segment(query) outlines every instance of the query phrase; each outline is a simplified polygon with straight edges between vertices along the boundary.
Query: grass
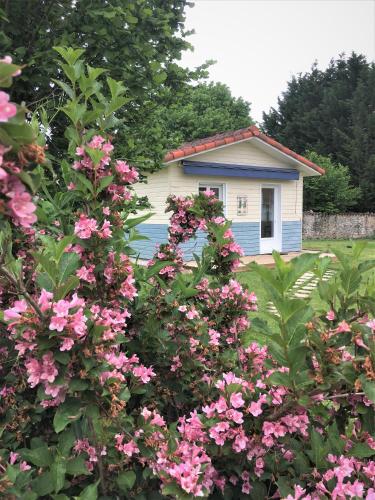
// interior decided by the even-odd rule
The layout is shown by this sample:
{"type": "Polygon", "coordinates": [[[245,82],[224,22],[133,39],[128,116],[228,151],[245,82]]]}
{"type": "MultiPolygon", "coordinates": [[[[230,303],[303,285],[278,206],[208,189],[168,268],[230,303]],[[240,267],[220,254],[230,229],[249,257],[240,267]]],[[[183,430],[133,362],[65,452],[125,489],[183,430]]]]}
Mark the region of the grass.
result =
{"type": "MultiPolygon", "coordinates": [[[[367,244],[361,256],[361,260],[375,259],[375,240],[308,240],[303,242],[303,249],[315,250],[319,250],[323,252],[332,252],[336,249],[346,253],[351,253],[355,241],[366,241],[367,244]]],[[[249,270],[238,273],[237,277],[240,282],[248,286],[251,291],[254,291],[258,299],[259,313],[256,314],[261,315],[266,309],[267,302],[269,300],[261,279],[254,271],[249,270]]],[[[311,304],[315,309],[321,308],[323,304],[319,297],[317,290],[314,290],[311,295],[312,300],[311,304]]],[[[374,271],[369,271],[367,274],[374,276],[375,275],[374,271]]],[[[334,262],[331,267],[334,268],[337,266],[334,262]]]]}
{"type": "Polygon", "coordinates": [[[366,247],[363,252],[361,258],[363,260],[371,259],[375,259],[375,239],[370,240],[307,240],[303,241],[303,250],[319,250],[323,252],[332,252],[336,249],[346,253],[351,253],[352,248],[355,243],[361,241],[366,242],[366,247]]]}

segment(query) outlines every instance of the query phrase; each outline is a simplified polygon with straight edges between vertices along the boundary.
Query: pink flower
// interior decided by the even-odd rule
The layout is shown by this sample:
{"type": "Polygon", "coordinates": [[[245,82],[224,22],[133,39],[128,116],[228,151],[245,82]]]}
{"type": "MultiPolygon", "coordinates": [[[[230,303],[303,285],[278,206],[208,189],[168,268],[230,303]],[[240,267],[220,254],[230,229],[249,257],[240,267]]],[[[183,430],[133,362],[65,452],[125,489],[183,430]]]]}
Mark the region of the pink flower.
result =
{"type": "Polygon", "coordinates": [[[135,280],[132,275],[129,274],[126,279],[122,283],[119,290],[121,295],[131,301],[138,295],[137,290],[133,283],[135,283],[135,280]]]}
{"type": "Polygon", "coordinates": [[[122,182],[129,183],[129,184],[133,183],[137,181],[139,177],[138,173],[135,169],[131,167],[124,161],[117,160],[115,164],[115,168],[120,177],[122,182]]]}
{"type": "Polygon", "coordinates": [[[244,420],[243,421],[243,416],[242,412],[232,409],[231,409],[227,411],[225,415],[226,417],[227,418],[238,424],[242,424],[244,420]]]}
{"type": "Polygon", "coordinates": [[[263,411],[261,407],[262,403],[263,402],[259,401],[257,402],[252,402],[249,407],[248,410],[249,413],[256,417],[260,415],[263,411]]]}
{"type": "Polygon", "coordinates": [[[27,464],[27,462],[26,461],[22,461],[20,464],[20,469],[22,472],[27,471],[31,469],[31,466],[27,464]]]}
{"type": "Polygon", "coordinates": [[[144,407],[141,412],[141,414],[146,421],[151,417],[152,413],[152,412],[145,407],[144,407]]]}
{"type": "Polygon", "coordinates": [[[209,343],[211,345],[217,346],[219,345],[220,333],[213,329],[209,329],[208,332],[210,338],[209,343]]]}
{"type": "Polygon", "coordinates": [[[366,327],[367,326],[373,330],[374,332],[375,330],[375,318],[371,320],[366,323],[366,327]]]}
{"type": "Polygon", "coordinates": [[[45,312],[51,308],[53,296],[53,293],[49,292],[44,289],[42,289],[38,300],[38,304],[42,312],[45,312]]]}
{"type": "Polygon", "coordinates": [[[191,309],[186,312],[186,317],[191,320],[195,318],[199,317],[199,313],[198,312],[195,308],[196,307],[192,306],[191,309]]]}
{"type": "Polygon", "coordinates": [[[72,338],[66,337],[62,339],[64,340],[63,341],[60,347],[60,351],[67,351],[71,350],[74,344],[74,340],[72,338]]]}
{"type": "Polygon", "coordinates": [[[20,455],[16,452],[10,452],[9,461],[9,462],[12,466],[16,461],[19,456],[20,455]]]}
{"type": "Polygon", "coordinates": [[[154,412],[154,415],[151,421],[150,420],[151,425],[155,425],[161,427],[165,426],[166,423],[165,422],[164,418],[160,415],[158,413],[154,412]]]}
{"type": "Polygon", "coordinates": [[[98,236],[103,239],[109,239],[111,236],[112,235],[111,224],[107,219],[105,219],[101,228],[98,232],[98,236]]]}
{"type": "Polygon", "coordinates": [[[31,388],[33,388],[37,385],[39,384],[41,378],[42,370],[42,366],[37,359],[33,358],[30,358],[25,364],[26,369],[29,376],[28,379],[28,384],[29,382],[31,388]]]}
{"type": "Polygon", "coordinates": [[[76,235],[82,239],[89,239],[93,232],[94,234],[97,230],[97,222],[96,220],[92,218],[88,218],[85,214],[81,214],[80,217],[79,221],[75,223],[75,227],[74,232],[76,235]]]}
{"type": "Polygon", "coordinates": [[[333,321],[335,318],[335,314],[333,310],[329,310],[331,311],[328,311],[326,315],[326,319],[330,320],[328,321],[333,321]]]}
{"type": "Polygon", "coordinates": [[[343,333],[350,332],[351,330],[351,328],[344,319],[343,322],[342,320],[338,325],[338,326],[335,331],[337,333],[343,333]]]}
{"type": "Polygon", "coordinates": [[[15,104],[10,102],[9,101],[9,96],[6,92],[0,91],[0,122],[6,122],[17,114],[17,108],[15,104]]]}
{"type": "Polygon", "coordinates": [[[59,332],[62,332],[67,324],[68,322],[66,318],[55,316],[54,315],[51,319],[49,327],[50,330],[55,330],[59,332]]]}
{"type": "Polygon", "coordinates": [[[345,493],[351,498],[355,498],[355,497],[359,498],[363,498],[364,485],[361,481],[355,480],[353,484],[347,483],[345,483],[346,490],[345,493]]]}
{"type": "Polygon", "coordinates": [[[10,216],[14,219],[14,223],[22,226],[23,227],[30,227],[38,219],[34,213],[37,207],[32,203],[32,200],[31,196],[25,189],[24,185],[16,178],[13,182],[11,189],[6,195],[11,200],[6,204],[10,212],[10,216]]]}
{"type": "Polygon", "coordinates": [[[28,307],[27,303],[23,298],[22,300],[16,301],[14,303],[13,307],[5,310],[4,313],[4,320],[7,321],[21,318],[21,314],[19,313],[25,313],[28,307]]]}
{"type": "Polygon", "coordinates": [[[65,300],[59,300],[58,302],[53,305],[53,310],[57,317],[66,317],[69,315],[70,303],[69,301],[65,300]]]}
{"type": "Polygon", "coordinates": [[[230,402],[233,408],[238,408],[242,407],[245,403],[242,397],[242,394],[240,393],[232,393],[230,398],[230,402]]]}
{"type": "Polygon", "coordinates": [[[156,375],[153,370],[152,368],[146,368],[145,366],[141,365],[140,366],[134,367],[133,370],[133,374],[138,378],[140,378],[143,383],[148,383],[151,379],[153,377],[156,375]]]}
{"type": "Polygon", "coordinates": [[[86,266],[82,266],[81,268],[76,271],[76,274],[80,279],[85,281],[89,283],[94,283],[97,281],[93,272],[95,268],[95,265],[91,265],[87,267],[86,266]]]}

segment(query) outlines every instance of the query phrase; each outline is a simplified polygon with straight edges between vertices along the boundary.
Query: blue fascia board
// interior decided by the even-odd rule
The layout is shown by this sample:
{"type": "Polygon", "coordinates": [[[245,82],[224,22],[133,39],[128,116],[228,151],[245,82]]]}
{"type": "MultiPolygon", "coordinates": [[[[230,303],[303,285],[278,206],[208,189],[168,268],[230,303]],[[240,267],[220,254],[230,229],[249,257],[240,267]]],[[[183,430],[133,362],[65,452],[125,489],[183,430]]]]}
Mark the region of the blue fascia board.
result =
{"type": "Polygon", "coordinates": [[[249,178],[268,179],[299,180],[299,172],[294,169],[279,168],[247,165],[241,165],[221,163],[216,163],[192,161],[183,160],[183,170],[186,175],[196,175],[219,176],[230,177],[249,178]]]}

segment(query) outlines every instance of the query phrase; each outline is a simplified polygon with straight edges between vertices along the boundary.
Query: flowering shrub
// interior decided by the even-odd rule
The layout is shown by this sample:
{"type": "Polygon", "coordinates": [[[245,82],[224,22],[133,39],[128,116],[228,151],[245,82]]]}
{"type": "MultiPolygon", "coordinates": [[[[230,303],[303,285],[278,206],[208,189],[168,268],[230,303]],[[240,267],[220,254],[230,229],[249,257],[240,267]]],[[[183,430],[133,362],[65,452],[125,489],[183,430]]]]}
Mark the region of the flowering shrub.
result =
{"type": "MultiPolygon", "coordinates": [[[[117,124],[116,111],[126,100],[122,84],[107,77],[106,84],[111,97],[107,99],[101,70],[85,67],[80,58],[82,51],[59,48],[68,82],[58,82],[69,98],[61,110],[71,121],[65,133],[70,145],[60,160],[44,158],[43,140],[33,122],[26,124],[23,109],[4,106],[0,127],[1,155],[0,279],[2,310],[0,413],[0,495],[5,498],[93,499],[98,498],[251,498],[316,499],[375,498],[374,371],[375,296],[372,281],[365,282],[364,274],[374,268],[372,260],[359,263],[360,245],[350,257],[338,254],[338,270],[332,282],[322,281],[330,261],[307,254],[287,264],[275,253],[275,270],[256,268],[277,312],[268,322],[256,316],[257,298],[232,275],[241,252],[222,213],[221,203],[209,192],[186,198],[169,197],[167,209],[172,212],[168,243],[162,244],[146,267],[134,263],[131,242],[138,237],[134,227],[146,217],[132,217],[140,206],[131,185],[138,180],[138,172],[117,156],[113,145],[117,124]],[[314,310],[307,300],[292,298],[291,289],[307,270],[317,274],[322,310],[314,310]],[[183,272],[183,257],[179,244],[195,236],[198,230],[206,231],[208,243],[190,273],[183,272]]],[[[7,59],[0,63],[0,83],[7,86],[20,70],[7,59]]]]}

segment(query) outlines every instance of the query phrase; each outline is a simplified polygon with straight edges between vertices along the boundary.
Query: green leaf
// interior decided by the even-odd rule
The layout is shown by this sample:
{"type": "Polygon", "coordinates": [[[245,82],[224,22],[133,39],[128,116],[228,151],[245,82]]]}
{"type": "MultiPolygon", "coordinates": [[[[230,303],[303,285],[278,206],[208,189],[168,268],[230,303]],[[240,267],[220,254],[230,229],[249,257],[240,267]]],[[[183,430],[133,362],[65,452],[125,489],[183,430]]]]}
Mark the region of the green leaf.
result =
{"type": "Polygon", "coordinates": [[[90,192],[93,196],[94,190],[93,186],[91,182],[85,175],[78,172],[74,172],[75,179],[77,186],[78,189],[84,193],[90,192]]]}
{"type": "Polygon", "coordinates": [[[49,277],[47,273],[42,273],[37,275],[36,281],[39,286],[47,291],[52,292],[53,292],[54,288],[54,284],[50,277],[49,277]]]}
{"type": "Polygon", "coordinates": [[[57,244],[55,254],[55,259],[57,263],[59,262],[66,248],[72,243],[75,238],[75,235],[67,235],[69,236],[64,236],[57,244]]]}
{"type": "Polygon", "coordinates": [[[84,49],[74,49],[70,47],[66,47],[56,46],[52,49],[59,53],[62,58],[70,65],[76,64],[75,63],[85,51],[84,49]]]}
{"type": "Polygon", "coordinates": [[[69,390],[72,392],[78,391],[82,391],[87,389],[89,384],[88,383],[87,381],[79,379],[72,379],[69,383],[69,390]]]}
{"type": "Polygon", "coordinates": [[[365,393],[366,397],[374,403],[375,403],[375,382],[373,381],[367,380],[363,375],[359,378],[361,379],[362,387],[365,393]]]}
{"type": "Polygon", "coordinates": [[[46,445],[40,447],[32,449],[25,449],[20,452],[23,459],[39,467],[45,467],[52,464],[53,460],[53,457],[51,452],[46,445]]]}
{"type": "Polygon", "coordinates": [[[88,470],[86,465],[86,461],[84,457],[83,456],[79,456],[69,460],[66,464],[66,473],[73,476],[85,475],[89,475],[91,474],[88,470]]]}
{"type": "Polygon", "coordinates": [[[353,448],[349,450],[348,454],[357,458],[366,458],[373,457],[374,455],[374,450],[371,448],[365,443],[356,443],[353,448]]]}
{"type": "Polygon", "coordinates": [[[59,406],[55,414],[53,422],[55,432],[59,433],[60,432],[65,429],[68,424],[76,420],[80,417],[81,413],[81,405],[79,401],[75,400],[67,400],[59,406]]]}
{"type": "Polygon", "coordinates": [[[150,217],[154,214],[151,213],[138,217],[130,219],[127,219],[124,225],[124,228],[128,230],[129,229],[135,226],[140,224],[150,218],[150,217]]]}
{"type": "Polygon", "coordinates": [[[52,261],[53,260],[45,255],[39,253],[33,252],[32,254],[37,262],[48,275],[53,283],[55,284],[58,276],[58,270],[56,264],[52,261]]]}
{"type": "Polygon", "coordinates": [[[112,176],[106,176],[101,179],[97,190],[97,194],[98,194],[112,183],[114,177],[112,176]]]}
{"type": "Polygon", "coordinates": [[[33,490],[41,497],[49,494],[53,492],[54,490],[54,486],[52,474],[51,472],[47,471],[38,476],[37,478],[32,481],[31,485],[33,490]]]}
{"type": "MultiPolygon", "coordinates": [[[[69,454],[73,446],[76,439],[76,436],[73,430],[74,429],[69,428],[60,433],[58,440],[58,449],[61,454],[61,455],[65,456],[69,454]]],[[[67,467],[68,469],[68,464],[67,467]]]]}
{"type": "Polygon", "coordinates": [[[73,497],[77,500],[97,500],[98,496],[98,485],[100,481],[97,481],[97,482],[93,484],[86,487],[78,497],[73,497]]]}
{"type": "Polygon", "coordinates": [[[94,164],[94,165],[98,165],[103,158],[104,158],[105,154],[104,152],[98,149],[92,148],[88,146],[85,146],[85,150],[86,152],[89,156],[94,164]]]}
{"type": "Polygon", "coordinates": [[[117,483],[119,487],[122,491],[126,491],[130,490],[134,486],[136,479],[136,475],[132,470],[120,473],[117,479],[117,483]]]}
{"type": "Polygon", "coordinates": [[[64,298],[69,292],[77,288],[80,282],[78,277],[76,276],[70,276],[65,283],[61,284],[55,291],[54,296],[56,300],[60,300],[64,298]]]}
{"type": "Polygon", "coordinates": [[[57,458],[57,460],[52,464],[51,469],[54,490],[56,494],[57,493],[63,488],[65,480],[66,467],[65,462],[61,458],[57,458]]]}
{"type": "Polygon", "coordinates": [[[74,274],[78,267],[80,263],[80,256],[76,253],[72,252],[68,252],[63,254],[59,263],[59,284],[65,283],[70,276],[74,274]]]}
{"type": "Polygon", "coordinates": [[[75,94],[73,89],[69,85],[64,82],[60,81],[61,80],[52,79],[52,81],[60,87],[70,98],[70,99],[74,99],[75,98],[75,94]]]}

